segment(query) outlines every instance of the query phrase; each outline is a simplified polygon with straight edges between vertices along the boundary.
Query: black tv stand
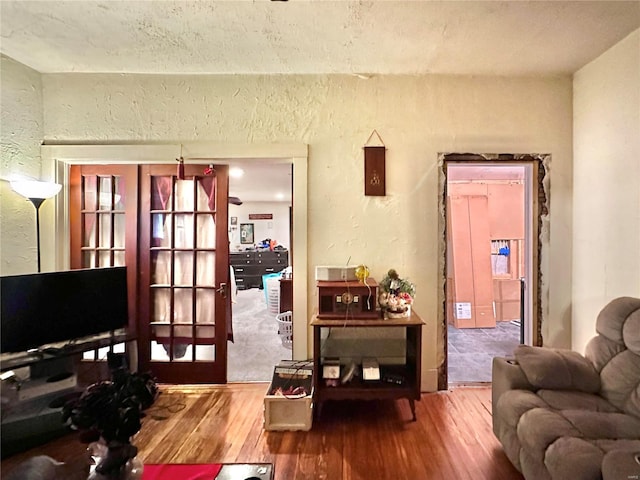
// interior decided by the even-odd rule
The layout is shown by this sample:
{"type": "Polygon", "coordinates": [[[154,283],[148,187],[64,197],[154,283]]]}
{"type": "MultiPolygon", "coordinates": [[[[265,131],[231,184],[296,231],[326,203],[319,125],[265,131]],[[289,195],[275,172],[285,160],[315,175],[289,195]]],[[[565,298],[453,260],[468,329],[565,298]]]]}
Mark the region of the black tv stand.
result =
{"type": "Polygon", "coordinates": [[[125,332],[115,333],[111,332],[57,344],[47,345],[35,350],[0,355],[0,368],[7,378],[3,382],[2,395],[3,399],[1,429],[1,454],[3,458],[26,449],[31,448],[68,433],[69,429],[62,421],[62,408],[67,401],[82,394],[83,388],[77,383],[76,368],[76,358],[84,352],[120,343],[134,341],[136,337],[125,332]]]}
{"type": "Polygon", "coordinates": [[[66,342],[48,345],[41,347],[37,349],[23,352],[0,354],[0,369],[2,372],[27,366],[30,366],[39,362],[55,359],[64,356],[70,356],[103,347],[107,347],[115,344],[136,340],[135,336],[125,332],[115,333],[108,332],[103,334],[80,338],[73,341],[73,343],[66,342]]]}
{"type": "Polygon", "coordinates": [[[3,400],[10,399],[2,408],[1,437],[1,454],[2,458],[39,445],[70,432],[70,428],[63,423],[62,410],[64,403],[60,399],[72,394],[80,394],[76,376],[72,374],[56,381],[50,381],[55,375],[29,380],[16,389],[17,385],[3,388],[3,400]]]}

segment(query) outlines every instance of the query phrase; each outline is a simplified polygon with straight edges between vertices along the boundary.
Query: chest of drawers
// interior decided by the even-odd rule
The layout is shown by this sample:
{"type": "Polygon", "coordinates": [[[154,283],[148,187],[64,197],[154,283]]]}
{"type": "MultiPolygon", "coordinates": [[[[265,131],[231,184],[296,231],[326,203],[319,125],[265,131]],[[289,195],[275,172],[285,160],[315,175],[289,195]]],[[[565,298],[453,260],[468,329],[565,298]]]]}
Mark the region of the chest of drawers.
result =
{"type": "Polygon", "coordinates": [[[234,269],[237,288],[241,290],[251,288],[262,288],[262,275],[280,272],[289,265],[288,250],[280,250],[278,251],[254,251],[236,252],[230,253],[230,264],[234,269]]]}

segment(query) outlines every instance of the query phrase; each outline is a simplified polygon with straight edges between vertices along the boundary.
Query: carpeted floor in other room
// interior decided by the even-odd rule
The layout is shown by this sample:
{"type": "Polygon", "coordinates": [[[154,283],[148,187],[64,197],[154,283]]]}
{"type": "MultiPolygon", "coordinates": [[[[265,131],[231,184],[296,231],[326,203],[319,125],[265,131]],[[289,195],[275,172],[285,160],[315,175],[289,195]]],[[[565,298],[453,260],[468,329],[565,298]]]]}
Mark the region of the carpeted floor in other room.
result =
{"type": "Polygon", "coordinates": [[[227,382],[271,382],[274,366],[278,364],[280,360],[292,360],[292,351],[282,345],[278,332],[278,328],[274,313],[268,312],[264,290],[257,289],[239,290],[233,308],[233,320],[234,342],[228,342],[227,369],[227,382]]]}

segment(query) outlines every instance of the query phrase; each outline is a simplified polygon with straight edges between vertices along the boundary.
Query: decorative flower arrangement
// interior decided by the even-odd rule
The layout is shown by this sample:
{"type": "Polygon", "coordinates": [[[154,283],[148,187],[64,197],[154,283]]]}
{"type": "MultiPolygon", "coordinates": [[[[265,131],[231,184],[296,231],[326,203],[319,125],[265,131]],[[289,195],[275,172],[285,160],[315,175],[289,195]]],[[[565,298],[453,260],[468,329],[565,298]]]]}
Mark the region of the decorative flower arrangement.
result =
{"type": "Polygon", "coordinates": [[[395,269],[390,269],[380,283],[380,292],[378,301],[383,311],[384,315],[388,318],[405,317],[410,315],[410,306],[412,305],[415,294],[415,286],[406,279],[401,279],[395,269]]]}
{"type": "Polygon", "coordinates": [[[131,437],[141,429],[141,419],[144,415],[143,411],[152,405],[157,396],[158,391],[155,379],[148,374],[132,373],[123,368],[112,372],[112,380],[98,382],[87,387],[80,397],[66,403],[63,408],[63,421],[70,423],[71,427],[81,431],[80,440],[86,443],[95,442],[93,449],[99,459],[95,472],[108,478],[121,478],[127,462],[137,456],[137,448],[131,444],[131,437]]]}

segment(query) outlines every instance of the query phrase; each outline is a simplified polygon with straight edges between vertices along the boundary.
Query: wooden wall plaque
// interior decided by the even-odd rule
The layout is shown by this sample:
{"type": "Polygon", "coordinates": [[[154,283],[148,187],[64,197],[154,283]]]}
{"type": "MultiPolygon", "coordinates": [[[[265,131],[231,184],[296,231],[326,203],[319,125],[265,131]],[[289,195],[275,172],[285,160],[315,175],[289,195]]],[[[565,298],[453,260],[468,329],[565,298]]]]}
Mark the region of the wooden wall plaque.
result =
{"type": "Polygon", "coordinates": [[[386,196],[385,179],[385,161],[386,147],[382,146],[364,146],[365,165],[364,184],[365,195],[370,196],[386,196]]]}

